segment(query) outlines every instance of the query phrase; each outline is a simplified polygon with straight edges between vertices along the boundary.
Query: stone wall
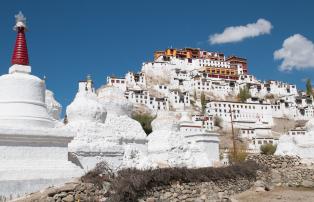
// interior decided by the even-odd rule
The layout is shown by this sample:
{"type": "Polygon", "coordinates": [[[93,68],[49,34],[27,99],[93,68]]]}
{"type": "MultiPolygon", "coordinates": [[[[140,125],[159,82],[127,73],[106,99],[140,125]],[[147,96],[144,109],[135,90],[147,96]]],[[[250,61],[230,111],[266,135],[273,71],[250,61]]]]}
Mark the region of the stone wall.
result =
{"type": "Polygon", "coordinates": [[[314,167],[309,166],[301,163],[300,157],[283,156],[259,155],[253,155],[248,157],[248,160],[253,160],[260,166],[260,170],[257,171],[257,178],[249,180],[247,179],[227,180],[229,181],[221,180],[208,182],[188,183],[181,184],[177,183],[169,186],[160,187],[156,187],[145,195],[141,200],[144,201],[219,201],[230,201],[232,196],[236,193],[242,192],[251,188],[258,192],[271,190],[274,186],[299,187],[303,187],[314,188],[314,167]]]}
{"type": "Polygon", "coordinates": [[[286,156],[268,155],[257,154],[255,155],[251,155],[247,157],[247,160],[252,160],[256,162],[258,164],[262,166],[264,166],[271,169],[278,169],[287,168],[287,166],[292,167],[297,167],[301,165],[302,165],[301,160],[299,157],[295,156],[286,156]]]}
{"type": "Polygon", "coordinates": [[[212,182],[187,183],[182,183],[184,184],[176,183],[168,186],[158,187],[153,188],[153,190],[149,191],[146,196],[138,201],[169,201],[173,202],[178,201],[182,202],[187,201],[185,202],[191,201],[189,202],[200,201],[230,201],[229,197],[236,193],[242,192],[251,188],[254,184],[254,179],[249,180],[244,178],[240,178],[235,180],[220,180],[215,182],[211,181],[212,182]]]}
{"type": "MultiPolygon", "coordinates": [[[[301,163],[301,159],[297,157],[279,156],[254,155],[247,158],[256,161],[260,166],[256,177],[244,177],[228,178],[226,175],[224,178],[220,177],[206,182],[193,182],[187,183],[171,182],[170,185],[160,186],[154,187],[145,193],[141,194],[143,196],[138,200],[142,202],[173,201],[232,201],[232,195],[251,189],[258,191],[269,191],[275,186],[303,187],[314,188],[314,167],[307,165],[301,163]]],[[[54,202],[65,201],[69,202],[74,201],[105,201],[111,196],[107,192],[110,188],[110,183],[103,181],[103,188],[99,189],[96,185],[89,183],[84,183],[80,181],[72,182],[58,188],[52,187],[40,192],[32,194],[20,200],[21,202],[41,200],[54,202]]]]}
{"type": "Polygon", "coordinates": [[[314,167],[309,165],[303,164],[302,165],[300,157],[286,156],[279,156],[273,155],[275,156],[261,155],[253,155],[248,157],[248,159],[256,161],[259,165],[263,166],[265,170],[260,170],[257,174],[257,180],[263,181],[265,185],[272,187],[272,186],[297,187],[314,187],[314,167]]]}

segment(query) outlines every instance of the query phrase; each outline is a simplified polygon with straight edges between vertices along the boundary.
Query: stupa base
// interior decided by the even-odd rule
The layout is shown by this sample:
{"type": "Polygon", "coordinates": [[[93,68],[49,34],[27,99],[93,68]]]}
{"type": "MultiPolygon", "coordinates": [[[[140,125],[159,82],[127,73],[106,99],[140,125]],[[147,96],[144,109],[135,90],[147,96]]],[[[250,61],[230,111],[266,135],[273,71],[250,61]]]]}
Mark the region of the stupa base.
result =
{"type": "Polygon", "coordinates": [[[12,129],[8,130],[0,129],[0,196],[10,197],[10,196],[14,197],[39,190],[49,186],[56,185],[67,181],[74,177],[78,177],[84,174],[82,169],[68,160],[68,144],[72,139],[72,137],[67,137],[58,132],[62,132],[54,129],[49,129],[49,131],[39,130],[16,130],[17,133],[11,133],[16,131],[12,129]]]}

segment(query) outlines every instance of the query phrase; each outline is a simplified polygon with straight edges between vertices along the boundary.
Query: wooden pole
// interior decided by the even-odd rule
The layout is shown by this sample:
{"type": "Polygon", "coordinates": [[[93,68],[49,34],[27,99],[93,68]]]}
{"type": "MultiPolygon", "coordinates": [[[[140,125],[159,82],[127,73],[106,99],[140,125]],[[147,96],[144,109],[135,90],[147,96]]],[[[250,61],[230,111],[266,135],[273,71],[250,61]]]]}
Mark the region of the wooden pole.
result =
{"type": "Polygon", "coordinates": [[[229,106],[230,110],[231,125],[232,133],[233,147],[233,157],[235,161],[236,158],[236,143],[234,130],[233,123],[233,112],[231,107],[231,103],[229,106]]]}

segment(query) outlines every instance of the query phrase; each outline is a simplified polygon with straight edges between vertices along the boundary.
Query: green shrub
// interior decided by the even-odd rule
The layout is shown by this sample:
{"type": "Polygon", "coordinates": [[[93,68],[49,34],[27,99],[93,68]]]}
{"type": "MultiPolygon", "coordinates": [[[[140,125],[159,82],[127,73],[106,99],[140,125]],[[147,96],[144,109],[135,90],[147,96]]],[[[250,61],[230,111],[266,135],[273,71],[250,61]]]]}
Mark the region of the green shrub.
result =
{"type": "Polygon", "coordinates": [[[260,150],[261,150],[261,154],[269,155],[273,155],[275,153],[277,146],[278,145],[268,144],[263,144],[265,145],[261,145],[260,150]]]}
{"type": "Polygon", "coordinates": [[[155,118],[156,117],[149,115],[151,114],[135,114],[131,117],[140,123],[143,129],[148,136],[152,131],[152,128],[151,123],[155,118]]]}
{"type": "Polygon", "coordinates": [[[244,162],[246,159],[248,155],[247,151],[247,147],[246,145],[237,143],[237,146],[235,152],[232,147],[229,154],[229,161],[231,164],[244,162]]]}
{"type": "Polygon", "coordinates": [[[201,101],[201,111],[203,115],[205,114],[206,106],[206,97],[203,91],[201,94],[201,99],[200,97],[201,101]]]}
{"type": "Polygon", "coordinates": [[[306,82],[306,92],[307,96],[312,96],[313,94],[312,84],[310,79],[307,79],[306,82]]]}
{"type": "Polygon", "coordinates": [[[239,101],[244,102],[249,98],[251,97],[251,95],[248,88],[246,86],[242,88],[240,88],[240,91],[237,97],[238,97],[239,101]]]}

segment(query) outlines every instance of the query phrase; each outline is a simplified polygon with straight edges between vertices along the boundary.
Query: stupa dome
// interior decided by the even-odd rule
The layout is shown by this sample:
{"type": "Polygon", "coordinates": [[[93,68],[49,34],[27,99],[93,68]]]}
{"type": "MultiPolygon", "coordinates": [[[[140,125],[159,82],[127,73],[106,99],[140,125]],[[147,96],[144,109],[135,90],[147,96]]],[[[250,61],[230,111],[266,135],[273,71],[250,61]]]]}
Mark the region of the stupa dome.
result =
{"type": "Polygon", "coordinates": [[[102,104],[98,102],[97,97],[95,93],[86,91],[87,92],[81,91],[80,91],[76,94],[75,98],[72,103],[68,106],[66,110],[67,116],[69,123],[77,121],[87,121],[104,123],[106,119],[107,112],[105,108],[102,104]]]}
{"type": "Polygon", "coordinates": [[[116,87],[110,86],[106,86],[99,89],[98,90],[98,96],[99,100],[105,107],[108,113],[109,114],[122,115],[126,115],[130,116],[132,111],[133,105],[132,103],[125,98],[124,93],[122,90],[116,87]]]}
{"type": "Polygon", "coordinates": [[[35,127],[40,126],[45,127],[52,126],[52,122],[48,115],[45,103],[45,82],[37,77],[24,73],[13,73],[0,76],[0,124],[2,125],[35,127]]]}

